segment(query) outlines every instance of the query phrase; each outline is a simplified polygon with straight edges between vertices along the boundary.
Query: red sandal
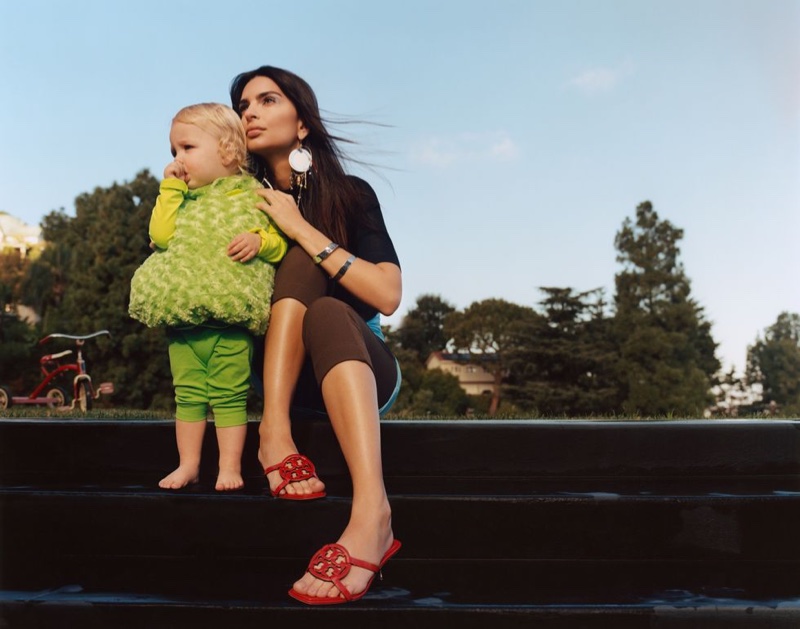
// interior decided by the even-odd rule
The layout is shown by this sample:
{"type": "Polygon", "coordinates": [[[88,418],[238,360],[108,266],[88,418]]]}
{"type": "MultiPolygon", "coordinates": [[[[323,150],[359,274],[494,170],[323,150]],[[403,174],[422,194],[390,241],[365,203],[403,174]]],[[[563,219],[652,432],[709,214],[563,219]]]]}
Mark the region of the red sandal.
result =
{"type": "Polygon", "coordinates": [[[295,494],[281,493],[288,484],[314,478],[318,478],[313,464],[306,456],[299,454],[293,454],[286,457],[281,463],[265,468],[264,474],[266,475],[274,471],[278,470],[280,474],[282,481],[274,491],[270,490],[272,496],[279,499],[290,500],[309,500],[321,498],[326,496],[326,492],[322,491],[306,494],[295,494]]]}
{"type": "Polygon", "coordinates": [[[395,539],[378,566],[359,559],[352,558],[346,548],[338,544],[329,544],[321,548],[310,561],[307,571],[313,576],[321,580],[333,583],[341,593],[344,598],[322,597],[314,597],[298,592],[293,588],[288,592],[291,597],[309,605],[333,605],[356,601],[362,598],[369,589],[376,574],[380,574],[381,569],[390,558],[401,549],[401,542],[395,539]],[[352,566],[360,567],[372,571],[373,574],[363,591],[354,595],[350,593],[341,581],[349,572],[352,566]]]}

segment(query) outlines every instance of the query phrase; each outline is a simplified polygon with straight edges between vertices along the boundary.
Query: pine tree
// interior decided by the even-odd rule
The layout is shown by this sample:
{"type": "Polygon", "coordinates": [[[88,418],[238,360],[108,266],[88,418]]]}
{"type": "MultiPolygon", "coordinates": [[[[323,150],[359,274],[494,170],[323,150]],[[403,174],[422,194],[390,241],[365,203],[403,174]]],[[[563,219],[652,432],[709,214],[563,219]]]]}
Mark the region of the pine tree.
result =
{"type": "Polygon", "coordinates": [[[748,347],[747,360],[747,378],[750,383],[761,383],[763,392],[762,397],[766,403],[775,402],[784,412],[795,413],[800,412],[800,314],[783,312],[778,317],[775,323],[764,331],[763,338],[759,337],[753,345],[748,347]]]}
{"type": "Polygon", "coordinates": [[[690,282],[679,259],[680,251],[678,245],[684,232],[667,221],[660,219],[649,201],[637,206],[635,222],[628,218],[616,236],[617,261],[624,267],[616,276],[615,315],[615,330],[620,353],[620,384],[623,394],[623,409],[630,414],[654,415],[671,414],[687,415],[700,413],[711,401],[710,390],[713,376],[719,370],[719,363],[714,354],[716,345],[711,335],[710,324],[704,320],[702,309],[690,296],[690,282]]]}
{"type": "Polygon", "coordinates": [[[618,411],[620,403],[616,379],[616,355],[611,334],[611,320],[606,317],[602,289],[575,294],[571,288],[541,287],[546,296],[540,303],[545,315],[530,319],[528,325],[517,328],[518,336],[509,358],[510,376],[509,396],[520,406],[550,416],[603,415],[618,411]]]}

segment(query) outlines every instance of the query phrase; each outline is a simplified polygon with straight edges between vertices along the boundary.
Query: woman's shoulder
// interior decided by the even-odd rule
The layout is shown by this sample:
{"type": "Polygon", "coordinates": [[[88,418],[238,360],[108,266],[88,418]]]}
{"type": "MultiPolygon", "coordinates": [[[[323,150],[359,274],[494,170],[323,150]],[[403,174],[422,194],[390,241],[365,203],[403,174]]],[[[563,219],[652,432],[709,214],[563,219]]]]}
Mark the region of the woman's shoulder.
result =
{"type": "Polygon", "coordinates": [[[380,209],[378,198],[372,186],[366,180],[354,175],[347,175],[346,179],[354,194],[361,198],[364,205],[364,209],[367,210],[376,208],[380,209]]]}

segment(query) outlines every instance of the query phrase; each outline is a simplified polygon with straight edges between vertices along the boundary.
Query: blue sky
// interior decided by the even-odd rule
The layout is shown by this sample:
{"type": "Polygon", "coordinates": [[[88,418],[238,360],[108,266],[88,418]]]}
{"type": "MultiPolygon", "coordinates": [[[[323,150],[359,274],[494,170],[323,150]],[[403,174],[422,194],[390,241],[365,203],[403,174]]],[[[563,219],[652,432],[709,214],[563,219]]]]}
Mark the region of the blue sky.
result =
{"type": "Polygon", "coordinates": [[[185,104],[226,100],[232,76],[266,63],[292,69],[310,82],[327,112],[375,123],[336,128],[359,142],[352,155],[377,165],[376,172],[353,168],[376,188],[404,269],[404,301],[389,322],[396,326],[422,293],[436,293],[460,308],[492,296],[534,307],[541,298],[540,286],[573,287],[577,292],[604,286],[611,301],[616,271],[614,235],[640,202],[650,199],[660,217],[685,230],[681,255],[697,301],[704,307],[724,365],[744,369],[746,349],[784,311],[800,312],[798,247],[800,223],[800,0],[408,0],[388,3],[371,0],[261,0],[248,4],[167,0],[114,3],[103,0],[0,0],[0,209],[35,225],[51,210],[63,207],[71,214],[76,195],[130,179],[145,167],[159,177],[169,159],[168,131],[172,115],[185,104]]]}

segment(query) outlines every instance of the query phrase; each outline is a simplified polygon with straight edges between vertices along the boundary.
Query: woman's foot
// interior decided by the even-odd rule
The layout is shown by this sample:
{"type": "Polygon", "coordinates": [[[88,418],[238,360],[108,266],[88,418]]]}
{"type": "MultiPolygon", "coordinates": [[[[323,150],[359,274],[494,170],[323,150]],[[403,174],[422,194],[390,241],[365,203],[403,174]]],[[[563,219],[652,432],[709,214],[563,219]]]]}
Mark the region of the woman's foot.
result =
{"type": "Polygon", "coordinates": [[[159,481],[159,487],[165,489],[180,489],[190,484],[196,484],[199,480],[199,466],[185,466],[181,465],[170,474],[159,481]]]}
{"type": "Polygon", "coordinates": [[[242,488],[244,485],[243,479],[239,470],[230,470],[220,469],[218,475],[215,487],[216,491],[234,491],[242,488]]]}
{"type": "MultiPolygon", "coordinates": [[[[258,456],[263,469],[281,463],[289,456],[298,453],[297,449],[292,441],[279,443],[273,439],[266,441],[262,438],[258,456]]],[[[315,494],[321,494],[325,489],[325,485],[318,477],[314,476],[304,480],[291,481],[281,490],[280,494],[300,499],[304,496],[315,494]]],[[[280,470],[276,469],[266,475],[270,488],[270,492],[274,494],[283,481],[280,470]]]]}
{"type": "MultiPolygon", "coordinates": [[[[384,514],[372,519],[374,523],[358,525],[351,521],[337,543],[347,549],[350,556],[379,566],[382,560],[392,545],[394,538],[391,526],[391,515],[384,514]]],[[[299,594],[317,599],[344,598],[338,588],[331,582],[323,581],[306,572],[303,577],[293,584],[293,590],[299,594]]],[[[353,565],[350,571],[341,581],[353,597],[365,591],[375,576],[375,572],[353,565]]]]}

